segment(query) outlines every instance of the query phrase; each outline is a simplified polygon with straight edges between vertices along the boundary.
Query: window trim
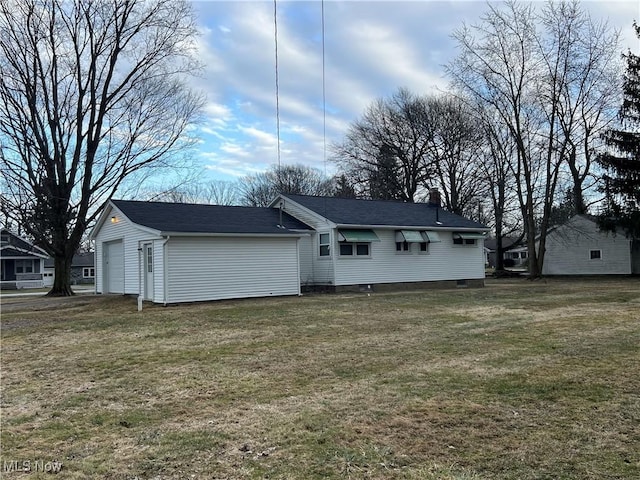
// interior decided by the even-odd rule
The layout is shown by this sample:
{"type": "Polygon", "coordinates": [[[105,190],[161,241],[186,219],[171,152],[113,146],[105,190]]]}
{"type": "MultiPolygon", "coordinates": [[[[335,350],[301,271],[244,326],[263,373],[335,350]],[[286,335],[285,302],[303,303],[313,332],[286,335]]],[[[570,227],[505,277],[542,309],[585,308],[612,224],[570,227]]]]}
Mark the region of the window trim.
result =
{"type": "Polygon", "coordinates": [[[601,261],[603,257],[602,254],[602,249],[590,249],[589,252],[589,259],[592,261],[601,261]],[[594,252],[595,254],[597,251],[598,256],[596,257],[593,256],[594,252]]]}
{"type": "Polygon", "coordinates": [[[396,241],[395,244],[395,253],[398,255],[404,255],[411,254],[411,243],[405,240],[406,241],[396,241]]]}
{"type": "Polygon", "coordinates": [[[453,241],[453,246],[460,247],[472,247],[477,245],[477,240],[475,239],[456,237],[454,234],[453,241]]]}
{"type": "Polygon", "coordinates": [[[331,257],[331,234],[328,232],[318,233],[318,234],[318,257],[323,258],[327,258],[331,257]],[[326,244],[322,242],[322,238],[326,234],[327,238],[326,244]],[[323,254],[323,247],[326,247],[326,254],[323,254]]]}
{"type": "Polygon", "coordinates": [[[95,267],[83,267],[82,274],[84,279],[85,278],[95,278],[95,267]],[[93,275],[91,275],[91,271],[93,271],[93,275]],[[87,276],[87,272],[89,273],[87,276]]]}
{"type": "Polygon", "coordinates": [[[26,259],[16,259],[14,263],[14,274],[40,274],[40,263],[39,259],[26,259]],[[30,269],[30,271],[27,270],[30,269]]]}
{"type": "Polygon", "coordinates": [[[355,258],[371,258],[371,242],[340,242],[339,254],[340,258],[350,259],[355,258]],[[367,246],[367,255],[361,254],[363,255],[357,253],[359,246],[367,246]],[[351,246],[351,254],[343,254],[341,250],[342,246],[347,246],[351,246]]]}

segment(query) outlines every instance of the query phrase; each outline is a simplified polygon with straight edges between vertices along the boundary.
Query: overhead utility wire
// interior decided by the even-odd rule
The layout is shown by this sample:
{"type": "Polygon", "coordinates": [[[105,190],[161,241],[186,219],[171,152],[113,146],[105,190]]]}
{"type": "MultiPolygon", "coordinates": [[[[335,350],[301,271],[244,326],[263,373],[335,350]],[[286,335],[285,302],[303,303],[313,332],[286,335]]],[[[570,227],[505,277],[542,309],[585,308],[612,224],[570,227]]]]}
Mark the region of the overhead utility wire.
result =
{"type": "Polygon", "coordinates": [[[273,4],[274,6],[274,29],[275,51],[275,79],[276,101],[276,123],[277,145],[277,155],[278,167],[280,167],[281,161],[280,136],[280,124],[279,101],[279,82],[278,59],[278,40],[277,17],[277,0],[274,0],[273,4]]]}
{"type": "Polygon", "coordinates": [[[327,174],[327,156],[326,133],[326,95],[325,72],[325,25],[324,4],[324,0],[321,0],[321,23],[322,55],[322,94],[323,116],[323,152],[324,172],[325,178],[327,174]]]}

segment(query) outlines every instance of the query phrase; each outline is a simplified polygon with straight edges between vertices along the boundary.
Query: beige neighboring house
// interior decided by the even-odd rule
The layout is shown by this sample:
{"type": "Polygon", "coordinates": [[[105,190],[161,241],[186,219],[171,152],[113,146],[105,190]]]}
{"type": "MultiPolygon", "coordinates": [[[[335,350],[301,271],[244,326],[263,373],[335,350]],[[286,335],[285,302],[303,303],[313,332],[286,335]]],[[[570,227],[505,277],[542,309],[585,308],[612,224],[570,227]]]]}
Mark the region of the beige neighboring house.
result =
{"type": "Polygon", "coordinates": [[[600,231],[595,219],[588,215],[576,215],[563,224],[550,230],[547,237],[545,258],[543,268],[543,275],[623,275],[640,274],[640,239],[631,239],[620,233],[616,234],[600,231]]]}

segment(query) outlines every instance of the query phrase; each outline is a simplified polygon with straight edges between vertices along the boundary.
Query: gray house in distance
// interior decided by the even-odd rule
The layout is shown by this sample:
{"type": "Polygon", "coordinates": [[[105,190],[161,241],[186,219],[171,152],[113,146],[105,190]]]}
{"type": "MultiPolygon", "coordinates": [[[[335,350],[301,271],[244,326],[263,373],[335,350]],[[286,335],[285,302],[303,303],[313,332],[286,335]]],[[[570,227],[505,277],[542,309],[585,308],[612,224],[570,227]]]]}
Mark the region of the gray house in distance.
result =
{"type": "Polygon", "coordinates": [[[562,225],[555,227],[549,231],[546,242],[546,251],[542,275],[621,275],[640,274],[640,239],[631,239],[622,234],[614,234],[600,231],[594,218],[588,215],[576,215],[562,225]]]}
{"type": "Polygon", "coordinates": [[[266,208],[162,203],[113,200],[108,204],[91,234],[96,245],[96,292],[132,294],[157,303],[169,303],[236,298],[300,294],[303,288],[341,290],[380,289],[424,285],[482,285],[484,281],[484,236],[488,230],[485,226],[446,211],[436,205],[292,195],[280,195],[266,208]]]}
{"type": "MultiPolygon", "coordinates": [[[[87,284],[93,284],[95,275],[95,265],[94,252],[83,252],[74,254],[72,261],[70,275],[70,280],[72,285],[87,284]]],[[[49,258],[45,260],[44,279],[44,287],[52,287],[55,277],[54,258],[49,258]]]]}
{"type": "Polygon", "coordinates": [[[6,289],[39,288],[43,287],[43,278],[44,264],[45,260],[48,256],[45,251],[34,245],[29,241],[5,228],[2,228],[0,234],[1,243],[0,248],[0,254],[1,288],[6,289]]]}

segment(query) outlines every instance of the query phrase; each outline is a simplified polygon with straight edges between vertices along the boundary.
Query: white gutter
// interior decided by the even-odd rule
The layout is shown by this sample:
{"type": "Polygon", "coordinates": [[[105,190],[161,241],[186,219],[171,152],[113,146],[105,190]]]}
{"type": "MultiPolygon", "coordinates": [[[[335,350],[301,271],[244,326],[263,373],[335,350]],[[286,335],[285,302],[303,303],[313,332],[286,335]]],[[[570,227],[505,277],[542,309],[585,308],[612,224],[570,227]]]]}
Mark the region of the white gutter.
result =
{"type": "Polygon", "coordinates": [[[403,230],[433,230],[448,231],[471,232],[484,231],[488,232],[492,229],[488,227],[476,227],[478,228],[466,227],[440,226],[412,225],[410,226],[394,225],[371,225],[349,224],[336,224],[336,228],[341,229],[339,228],[347,229],[351,228],[360,229],[358,228],[367,229],[385,229],[390,230],[394,229],[403,230]]]}
{"type": "Polygon", "coordinates": [[[245,237],[262,238],[266,237],[275,238],[297,238],[309,235],[313,232],[311,230],[305,231],[297,231],[301,233],[295,233],[292,229],[291,233],[218,233],[196,232],[160,232],[160,235],[168,237],[173,236],[196,237],[245,237]]]}
{"type": "Polygon", "coordinates": [[[143,303],[142,280],[142,252],[143,254],[142,242],[143,241],[139,240],[137,249],[138,253],[138,290],[137,307],[138,311],[142,311],[143,303]]]}

